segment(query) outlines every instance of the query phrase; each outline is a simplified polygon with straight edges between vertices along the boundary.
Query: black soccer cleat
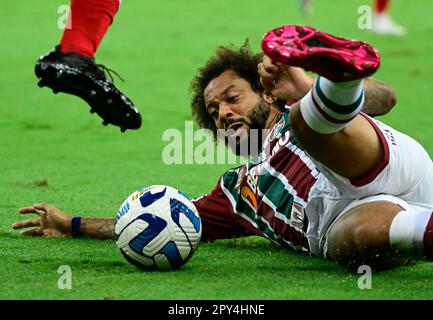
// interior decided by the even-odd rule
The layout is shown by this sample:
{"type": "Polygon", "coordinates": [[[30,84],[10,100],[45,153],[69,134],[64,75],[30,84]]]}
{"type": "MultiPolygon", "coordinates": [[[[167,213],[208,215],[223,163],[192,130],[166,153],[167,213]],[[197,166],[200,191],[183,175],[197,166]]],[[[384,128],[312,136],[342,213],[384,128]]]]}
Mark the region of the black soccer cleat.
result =
{"type": "Polygon", "coordinates": [[[103,120],[104,125],[112,124],[120,127],[122,132],[128,129],[136,129],[140,128],[142,120],[139,112],[130,99],[115,87],[109,69],[101,65],[96,64],[94,60],[75,53],[62,53],[57,45],[54,50],[43,56],[37,62],[35,68],[35,73],[39,80],[38,85],[42,87],[46,86],[52,89],[55,94],[61,92],[78,96],[84,100],[89,104],[91,113],[97,113],[103,120]]]}

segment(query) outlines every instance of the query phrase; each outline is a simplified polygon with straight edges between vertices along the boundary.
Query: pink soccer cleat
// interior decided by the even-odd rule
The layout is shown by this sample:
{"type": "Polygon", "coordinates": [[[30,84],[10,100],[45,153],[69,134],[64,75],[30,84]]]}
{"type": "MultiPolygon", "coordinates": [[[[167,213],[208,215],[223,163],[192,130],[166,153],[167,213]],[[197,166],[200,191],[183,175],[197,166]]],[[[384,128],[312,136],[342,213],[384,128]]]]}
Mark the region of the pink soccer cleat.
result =
{"type": "Polygon", "coordinates": [[[272,30],[263,36],[262,43],[262,48],[265,54],[274,61],[303,68],[336,82],[346,81],[368,77],[376,72],[380,64],[380,59],[379,52],[367,43],[335,37],[331,35],[306,26],[288,25],[272,30]]]}

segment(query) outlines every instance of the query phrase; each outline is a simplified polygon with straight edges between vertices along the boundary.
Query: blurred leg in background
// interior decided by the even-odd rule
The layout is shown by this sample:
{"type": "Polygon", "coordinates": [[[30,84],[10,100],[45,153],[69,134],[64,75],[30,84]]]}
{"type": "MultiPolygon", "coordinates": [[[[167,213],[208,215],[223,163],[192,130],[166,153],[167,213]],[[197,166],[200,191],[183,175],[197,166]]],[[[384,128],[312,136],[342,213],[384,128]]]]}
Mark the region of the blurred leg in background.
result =
{"type": "Polygon", "coordinates": [[[299,0],[300,10],[301,10],[301,14],[306,17],[306,16],[310,16],[313,13],[312,0],[299,0]]]}
{"type": "Polygon", "coordinates": [[[398,35],[400,36],[405,34],[406,32],[405,28],[399,25],[393,21],[389,13],[390,6],[391,4],[391,0],[374,0],[373,8],[374,12],[372,26],[372,31],[381,34],[398,35]]]}

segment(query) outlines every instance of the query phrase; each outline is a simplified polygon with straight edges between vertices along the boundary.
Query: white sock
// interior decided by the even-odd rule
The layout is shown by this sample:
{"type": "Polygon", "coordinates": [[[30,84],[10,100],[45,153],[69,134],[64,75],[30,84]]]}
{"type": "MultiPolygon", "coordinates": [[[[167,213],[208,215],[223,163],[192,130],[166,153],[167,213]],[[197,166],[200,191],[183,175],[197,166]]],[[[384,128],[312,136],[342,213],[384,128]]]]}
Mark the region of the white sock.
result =
{"type": "Polygon", "coordinates": [[[391,247],[399,252],[402,256],[430,260],[433,258],[433,215],[431,210],[419,212],[413,211],[402,211],[397,214],[392,222],[389,233],[389,238],[391,247]]]}
{"type": "Polygon", "coordinates": [[[349,123],[361,110],[364,102],[363,79],[337,83],[320,76],[316,80],[315,84],[312,90],[301,100],[300,107],[301,112],[304,119],[310,128],[319,133],[324,134],[334,133],[339,131],[349,124],[349,123]]]}

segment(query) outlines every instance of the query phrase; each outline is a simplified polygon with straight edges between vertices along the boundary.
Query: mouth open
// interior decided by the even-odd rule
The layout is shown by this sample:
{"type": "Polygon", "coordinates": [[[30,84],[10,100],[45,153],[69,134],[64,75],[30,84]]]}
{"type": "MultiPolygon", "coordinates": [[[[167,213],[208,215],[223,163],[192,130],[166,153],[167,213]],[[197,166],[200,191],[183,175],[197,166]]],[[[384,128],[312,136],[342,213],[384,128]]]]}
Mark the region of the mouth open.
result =
{"type": "Polygon", "coordinates": [[[226,129],[226,131],[229,130],[237,131],[239,128],[243,127],[244,122],[240,121],[241,122],[236,122],[229,125],[226,129]]]}

